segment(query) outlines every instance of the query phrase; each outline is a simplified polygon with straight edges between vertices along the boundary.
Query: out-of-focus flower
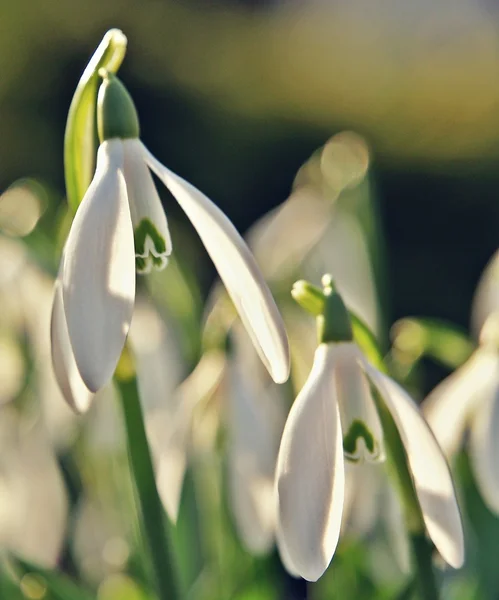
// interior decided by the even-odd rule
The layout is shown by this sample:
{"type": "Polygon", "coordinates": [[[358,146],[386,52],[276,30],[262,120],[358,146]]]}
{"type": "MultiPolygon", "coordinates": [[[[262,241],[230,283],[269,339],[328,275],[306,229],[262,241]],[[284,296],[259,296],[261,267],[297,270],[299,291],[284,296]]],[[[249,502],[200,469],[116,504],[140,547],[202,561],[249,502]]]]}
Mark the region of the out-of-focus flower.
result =
{"type": "Polygon", "coordinates": [[[15,183],[4,192],[0,197],[0,229],[9,236],[18,237],[22,237],[28,235],[34,228],[43,212],[44,208],[43,204],[44,192],[42,186],[33,180],[25,179],[15,183]]]}
{"type": "Polygon", "coordinates": [[[291,194],[285,202],[258,221],[250,230],[246,238],[275,294],[283,287],[288,300],[289,287],[298,277],[310,280],[318,279],[325,272],[329,272],[341,287],[346,301],[372,329],[377,330],[379,320],[374,273],[367,240],[366,229],[361,223],[371,211],[372,196],[367,179],[369,163],[369,152],[365,140],[359,135],[346,130],[332,137],[306,161],[296,175],[291,194]]]}
{"type": "Polygon", "coordinates": [[[486,321],[491,314],[499,310],[499,250],[497,250],[486,266],[481,276],[476,289],[473,301],[471,320],[471,325],[474,335],[478,338],[483,327],[486,321]]]}
{"type": "Polygon", "coordinates": [[[429,395],[423,403],[423,411],[439,442],[446,455],[451,458],[461,449],[465,439],[465,434],[469,431],[468,443],[470,459],[479,489],[486,503],[493,512],[499,515],[499,475],[496,466],[499,449],[498,435],[499,429],[499,250],[493,256],[486,267],[477,286],[473,302],[471,323],[473,332],[479,339],[478,347],[464,364],[438,385],[429,395]]]}
{"type": "Polygon", "coordinates": [[[289,373],[289,352],[284,327],[272,297],[251,253],[227,217],[198,190],[158,162],[138,139],[139,127],[133,103],[126,90],[116,78],[108,75],[100,88],[98,103],[98,120],[101,143],[98,151],[96,174],[75,216],[65,247],[54,302],[52,333],[54,367],[66,397],[76,410],[86,410],[90,400],[87,390],[94,393],[110,379],[115,369],[127,335],[134,307],[136,262],[139,271],[164,267],[171,247],[166,220],[149,168],[159,177],[173,194],[199,233],[263,361],[276,381],[285,382],[289,373]]]}
{"type": "Polygon", "coordinates": [[[11,407],[3,407],[0,416],[0,547],[41,565],[52,567],[56,564],[63,542],[67,515],[67,499],[63,481],[53,452],[40,422],[30,423],[19,418],[11,407]]]}
{"type": "Polygon", "coordinates": [[[237,530],[242,543],[253,555],[269,552],[275,541],[276,517],[276,507],[274,495],[274,477],[280,440],[287,412],[283,388],[274,383],[262,368],[252,347],[247,343],[240,327],[234,327],[231,334],[232,347],[227,362],[226,380],[224,388],[224,405],[227,430],[227,446],[229,501],[237,530]]]}
{"type": "Polygon", "coordinates": [[[231,349],[226,353],[213,349],[206,351],[194,370],[177,389],[168,405],[159,412],[151,411],[148,430],[155,459],[157,484],[163,504],[173,521],[177,517],[184,474],[188,463],[201,464],[216,452],[218,434],[223,427],[227,460],[227,478],[230,506],[241,542],[253,555],[269,551],[275,541],[275,527],[274,474],[280,437],[286,415],[284,389],[274,383],[262,365],[254,348],[245,335],[242,326],[234,323],[229,333],[231,349]]]}
{"type": "Polygon", "coordinates": [[[462,525],[452,480],[445,458],[416,405],[402,387],[370,364],[353,341],[349,316],[339,294],[334,290],[330,279],[324,279],[324,313],[318,320],[320,327],[320,341],[309,378],[292,407],[283,432],[276,473],[276,489],[278,505],[277,539],[283,561],[290,572],[312,581],[318,580],[329,564],[337,545],[341,526],[345,488],[344,458],[352,462],[376,462],[384,459],[383,432],[372,387],[383,406],[391,415],[404,445],[408,466],[428,534],[445,561],[456,568],[462,565],[464,553],[462,525]]]}
{"type": "Polygon", "coordinates": [[[0,316],[0,328],[3,351],[9,353],[2,360],[2,368],[9,369],[0,384],[0,397],[4,402],[17,399],[21,393],[24,398],[37,401],[35,411],[39,411],[50,439],[56,446],[67,445],[74,431],[74,415],[63,400],[51,367],[49,329],[54,280],[34,262],[22,241],[0,236],[0,271],[4,277],[0,277],[0,304],[2,308],[0,316]],[[29,370],[25,355],[19,343],[22,338],[28,342],[29,370]]]}
{"type": "Polygon", "coordinates": [[[499,515],[499,473],[497,467],[499,452],[499,313],[491,313],[481,330],[479,346],[466,363],[437,386],[429,395],[423,405],[423,411],[436,437],[447,456],[451,457],[456,454],[463,444],[466,431],[469,431],[469,455],[479,489],[485,501],[492,511],[499,515]]]}

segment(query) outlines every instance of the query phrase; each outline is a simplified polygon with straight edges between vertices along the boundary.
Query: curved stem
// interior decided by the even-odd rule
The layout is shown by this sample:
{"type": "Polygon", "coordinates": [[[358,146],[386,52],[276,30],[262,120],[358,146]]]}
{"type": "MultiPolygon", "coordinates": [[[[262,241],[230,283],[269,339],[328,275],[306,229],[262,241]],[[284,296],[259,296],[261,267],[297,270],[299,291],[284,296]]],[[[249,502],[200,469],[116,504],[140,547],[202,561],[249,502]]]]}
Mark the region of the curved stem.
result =
{"type": "Polygon", "coordinates": [[[119,382],[122,407],[125,422],[130,462],[141,514],[141,527],[149,549],[153,568],[156,580],[156,585],[160,600],[180,600],[179,584],[174,556],[165,518],[163,509],[156,486],[152,459],[147,439],[140,401],[135,380],[124,382],[119,382]]]}

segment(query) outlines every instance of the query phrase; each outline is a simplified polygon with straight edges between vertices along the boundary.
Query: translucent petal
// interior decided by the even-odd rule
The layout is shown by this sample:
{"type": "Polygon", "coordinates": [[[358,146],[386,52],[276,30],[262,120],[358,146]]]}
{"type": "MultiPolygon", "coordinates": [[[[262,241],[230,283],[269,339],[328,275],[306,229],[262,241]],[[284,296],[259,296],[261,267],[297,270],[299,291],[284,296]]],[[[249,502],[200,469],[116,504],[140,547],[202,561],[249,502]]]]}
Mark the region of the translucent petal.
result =
{"type": "Polygon", "coordinates": [[[486,266],[479,281],[473,300],[472,311],[471,325],[476,338],[478,338],[481,330],[487,319],[492,313],[499,310],[499,249],[492,257],[486,266]]]}
{"type": "Polygon", "coordinates": [[[52,308],[50,332],[51,336],[51,352],[53,369],[58,384],[64,398],[75,411],[82,413],[88,409],[94,396],[85,385],[78,370],[75,360],[69,337],[64,309],[61,278],[57,278],[55,285],[54,298],[52,308]]]}
{"type": "Polygon", "coordinates": [[[179,345],[173,331],[162,318],[152,303],[143,298],[137,299],[129,335],[129,343],[133,351],[136,367],[138,385],[149,444],[155,461],[157,486],[165,508],[171,520],[176,521],[178,512],[183,481],[187,460],[188,429],[190,425],[191,410],[188,403],[176,393],[175,389],[181,381],[183,367],[179,345]]]}
{"type": "Polygon", "coordinates": [[[499,370],[491,382],[487,396],[483,399],[483,403],[477,411],[471,423],[470,432],[470,458],[479,489],[485,501],[492,511],[499,515],[499,434],[499,370]]]}
{"type": "Polygon", "coordinates": [[[472,413],[481,409],[481,405],[493,378],[499,370],[499,356],[496,352],[480,347],[464,365],[449,376],[433,390],[424,402],[422,406],[423,413],[445,454],[449,457],[457,452],[462,442],[464,431],[472,413]]]}
{"type": "Polygon", "coordinates": [[[144,147],[143,150],[146,162],[172,193],[196,229],[215,265],[263,362],[276,382],[281,383],[288,379],[290,364],[288,343],[283,323],[271,294],[253,256],[233,225],[220,209],[213,204],[208,198],[193,186],[173,173],[156,160],[144,147]]]}
{"type": "MultiPolygon", "coordinates": [[[[249,363],[240,359],[245,357],[236,352],[234,359],[229,363],[228,384],[228,473],[230,494],[229,499],[240,538],[249,551],[256,554],[269,551],[274,542],[276,511],[274,495],[274,475],[284,416],[280,420],[282,426],[276,426],[275,410],[280,407],[284,414],[282,398],[276,395],[282,390],[273,383],[267,373],[268,387],[262,384],[254,370],[248,370],[249,363]]],[[[263,371],[260,361],[255,367],[263,371]]],[[[252,353],[256,356],[256,352],[251,348],[252,353]]]]}
{"type": "Polygon", "coordinates": [[[332,346],[320,345],[316,352],[314,364],[308,380],[298,396],[291,410],[283,432],[276,471],[276,489],[278,505],[278,517],[277,534],[278,543],[291,571],[310,581],[315,581],[324,573],[332,558],[338,542],[343,509],[344,491],[344,470],[341,428],[334,383],[332,357],[329,351],[332,346]]]}
{"type": "Polygon", "coordinates": [[[117,140],[105,142],[99,148],[96,174],[77,212],[66,243],[62,278],[63,284],[63,298],[69,335],[76,362],[85,385],[94,392],[103,386],[113,375],[129,329],[135,296],[135,257],[132,224],[128,205],[125,182],[120,169],[123,161],[122,143],[117,140]]]}
{"type": "Polygon", "coordinates": [[[358,347],[353,343],[342,343],[332,346],[336,356],[334,363],[335,383],[342,428],[344,454],[347,459],[353,462],[375,462],[384,460],[383,437],[382,428],[377,410],[371,395],[368,382],[358,361],[359,353],[358,347]]]}
{"type": "Polygon", "coordinates": [[[408,463],[426,527],[429,535],[444,560],[454,568],[459,568],[464,562],[464,545],[462,524],[453,483],[448,465],[442,452],[428,425],[415,404],[405,390],[392,380],[366,363],[365,370],[379,391],[396,424],[407,454],[408,463]]]}
{"type": "Polygon", "coordinates": [[[345,492],[342,531],[343,537],[343,531],[357,538],[363,538],[373,531],[377,522],[380,511],[380,500],[383,485],[388,483],[383,480],[382,465],[365,464],[354,464],[345,461],[345,492]]]}
{"type": "Polygon", "coordinates": [[[124,172],[135,240],[136,267],[138,273],[149,273],[153,268],[160,270],[166,266],[172,250],[172,245],[165,213],[149,170],[145,163],[141,144],[139,140],[130,139],[123,142],[124,154],[124,172]]]}

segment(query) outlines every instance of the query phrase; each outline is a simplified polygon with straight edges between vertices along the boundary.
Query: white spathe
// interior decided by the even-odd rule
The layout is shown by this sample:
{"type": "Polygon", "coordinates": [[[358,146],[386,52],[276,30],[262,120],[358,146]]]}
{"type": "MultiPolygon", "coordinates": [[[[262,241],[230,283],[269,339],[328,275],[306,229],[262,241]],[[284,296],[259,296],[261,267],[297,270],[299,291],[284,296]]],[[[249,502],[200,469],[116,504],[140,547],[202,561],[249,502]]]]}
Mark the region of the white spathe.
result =
{"type": "Polygon", "coordinates": [[[338,540],[342,516],[345,482],[344,473],[344,445],[355,448],[354,456],[345,453],[351,460],[360,457],[373,461],[382,459],[382,434],[374,399],[365,397],[365,388],[361,385],[357,368],[378,390],[398,429],[407,454],[408,464],[428,533],[444,560],[454,567],[460,567],[464,559],[464,544],[462,526],[454,488],[447,463],[430,430],[415,404],[404,390],[389,378],[372,367],[354,343],[319,344],[310,376],[291,409],[282,437],[276,473],[276,490],[278,506],[278,544],[287,566],[293,572],[311,581],[317,580],[324,572],[332,559],[338,540]],[[342,431],[341,413],[349,415],[348,423],[356,419],[359,423],[357,436],[344,437],[348,432],[342,431]],[[377,444],[380,450],[372,453],[377,444]]]}
{"type": "MultiPolygon", "coordinates": [[[[56,293],[53,314],[52,339],[56,347],[53,351],[58,379],[67,397],[73,375],[62,372],[74,360],[85,387],[93,394],[109,381],[114,372],[129,330],[135,299],[135,272],[163,268],[171,251],[171,242],[166,219],[149,168],[163,181],[184,210],[201,237],[264,363],[276,382],[283,383],[289,375],[289,347],[283,323],[268,287],[250,251],[227,217],[205,196],[191,185],[167,169],[152,156],[138,139],[112,139],[102,143],[98,150],[96,171],[93,180],[78,209],[67,240],[60,270],[62,293],[56,293]],[[65,343],[64,324],[67,328],[69,344],[65,343]]],[[[73,398],[71,404],[80,410],[87,408],[85,400],[78,401],[73,398]]]]}
{"type": "Polygon", "coordinates": [[[453,457],[463,444],[466,430],[469,429],[469,453],[472,466],[481,494],[492,511],[499,515],[499,472],[497,468],[497,458],[499,454],[499,438],[497,434],[499,430],[499,351],[492,345],[482,345],[476,350],[465,364],[436,387],[423,403],[423,411],[436,437],[444,451],[449,458],[453,457]]]}

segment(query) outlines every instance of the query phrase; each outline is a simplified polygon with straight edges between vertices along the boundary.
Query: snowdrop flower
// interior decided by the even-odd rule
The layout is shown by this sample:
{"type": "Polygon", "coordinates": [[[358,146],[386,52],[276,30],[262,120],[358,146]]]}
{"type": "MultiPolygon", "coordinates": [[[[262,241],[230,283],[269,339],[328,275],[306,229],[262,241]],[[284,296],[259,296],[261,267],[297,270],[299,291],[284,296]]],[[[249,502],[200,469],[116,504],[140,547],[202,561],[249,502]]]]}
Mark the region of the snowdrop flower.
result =
{"type": "Polygon", "coordinates": [[[492,313],[486,320],[481,332],[479,346],[466,363],[442,382],[432,391],[423,404],[423,411],[442,448],[448,457],[454,456],[463,445],[465,434],[469,430],[469,456],[479,489],[485,501],[492,511],[499,515],[499,473],[497,467],[499,452],[499,313],[492,313]]]}
{"type": "Polygon", "coordinates": [[[277,307],[252,255],[228,218],[201,192],[161,164],[145,147],[139,139],[139,125],[133,102],[122,84],[112,75],[103,74],[104,79],[98,94],[98,127],[101,144],[98,151],[95,175],[77,211],[64,250],[54,302],[52,329],[53,358],[55,370],[68,401],[78,410],[85,410],[89,405],[92,395],[112,377],[128,333],[135,300],[135,273],[165,268],[172,247],[166,218],[150,172],[154,172],[176,199],[196,229],[213,261],[266,367],[277,382],[285,382],[289,373],[289,353],[287,339],[277,307]]]}
{"type": "MultiPolygon", "coordinates": [[[[226,431],[227,477],[229,505],[241,543],[251,554],[263,554],[271,549],[275,541],[275,527],[274,476],[280,437],[283,429],[286,411],[282,388],[273,382],[263,367],[254,348],[245,335],[241,324],[233,324],[230,333],[230,353],[226,354],[215,348],[206,351],[192,373],[186,378],[167,402],[163,397],[160,411],[151,412],[148,433],[155,460],[157,486],[164,507],[173,522],[177,519],[183,481],[187,464],[203,463],[216,452],[218,433],[222,427],[226,431]]],[[[149,381],[157,381],[157,377],[151,373],[149,381]]]]}
{"type": "Polygon", "coordinates": [[[324,308],[318,319],[320,341],[309,377],[291,409],[283,432],[276,471],[276,492],[278,507],[277,539],[283,562],[290,572],[313,582],[323,574],[330,562],[337,546],[342,519],[345,489],[345,460],[355,463],[378,462],[384,458],[383,432],[373,390],[393,419],[405,449],[408,466],[428,534],[446,562],[457,568],[463,564],[463,536],[461,520],[449,468],[436,441],[414,402],[399,385],[371,365],[354,342],[348,313],[339,294],[335,292],[330,278],[324,278],[324,308]]]}

